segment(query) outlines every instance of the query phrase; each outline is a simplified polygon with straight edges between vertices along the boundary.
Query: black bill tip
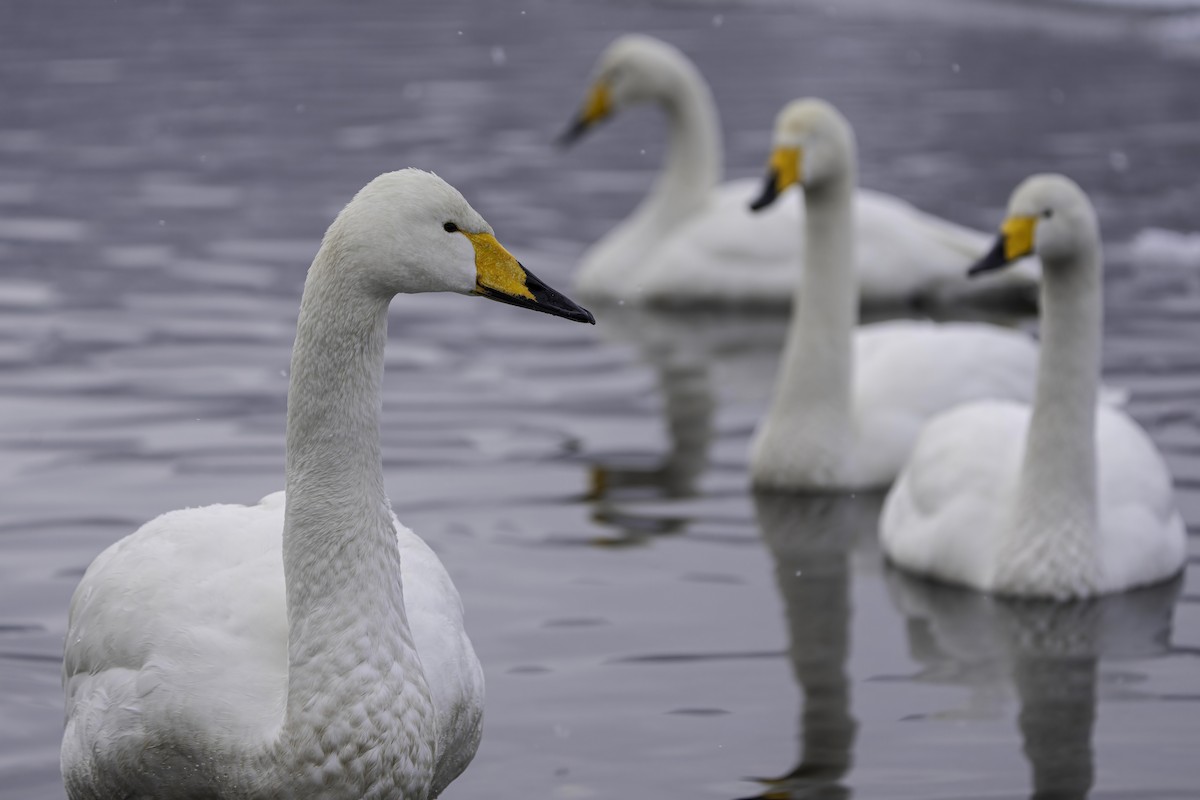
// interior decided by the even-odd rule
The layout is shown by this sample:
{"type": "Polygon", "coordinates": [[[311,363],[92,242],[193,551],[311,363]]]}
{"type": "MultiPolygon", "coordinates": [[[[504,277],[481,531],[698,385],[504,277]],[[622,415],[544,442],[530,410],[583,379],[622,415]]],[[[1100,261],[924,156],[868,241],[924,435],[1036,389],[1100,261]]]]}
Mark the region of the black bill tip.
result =
{"type": "Polygon", "coordinates": [[[557,137],[556,141],[559,147],[567,148],[582,138],[590,127],[590,123],[585,120],[582,114],[573,118],[567,128],[557,137]]]}
{"type": "Polygon", "coordinates": [[[533,299],[506,294],[487,287],[477,286],[477,293],[492,300],[560,317],[582,323],[595,324],[595,319],[591,312],[577,304],[556,290],[547,285],[526,269],[526,279],[525,286],[533,296],[533,299]]]}
{"type": "Polygon", "coordinates": [[[751,210],[757,212],[769,206],[780,196],[777,187],[779,174],[777,170],[771,169],[767,173],[761,193],[749,206],[751,210]]]}
{"type": "Polygon", "coordinates": [[[992,248],[978,261],[967,269],[967,276],[973,277],[1005,267],[1010,262],[1006,255],[1006,243],[1005,238],[1002,234],[997,239],[992,248]]]}

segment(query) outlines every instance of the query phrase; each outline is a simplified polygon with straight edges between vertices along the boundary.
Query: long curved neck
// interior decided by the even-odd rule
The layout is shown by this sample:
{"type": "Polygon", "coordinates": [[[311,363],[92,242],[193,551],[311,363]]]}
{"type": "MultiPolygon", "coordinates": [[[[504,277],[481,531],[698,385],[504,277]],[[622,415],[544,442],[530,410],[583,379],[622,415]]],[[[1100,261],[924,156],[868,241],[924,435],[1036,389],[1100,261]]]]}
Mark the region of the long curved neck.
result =
{"type": "Polygon", "coordinates": [[[707,85],[693,66],[681,64],[671,78],[670,89],[659,96],[659,103],[667,116],[668,126],[668,141],[665,165],[648,195],[636,212],[637,218],[656,227],[658,235],[662,235],[697,213],[704,207],[721,178],[723,167],[721,132],[714,101],[707,85]]]}
{"type": "Polygon", "coordinates": [[[1101,257],[1096,243],[1068,263],[1045,265],[1041,304],[1043,311],[1041,350],[1035,398],[1018,487],[1014,522],[1001,543],[997,589],[1019,592],[1027,583],[1066,597],[1094,592],[1098,578],[1096,543],[1097,507],[1095,433],[1103,309],[1101,257]]]}
{"type": "Polygon", "coordinates": [[[776,385],[770,417],[781,420],[791,418],[808,430],[806,446],[829,449],[829,458],[841,457],[852,433],[853,410],[852,393],[854,365],[853,336],[858,319],[858,296],[854,257],[853,228],[854,171],[851,164],[841,176],[805,193],[804,254],[803,281],[797,281],[787,342],[781,363],[782,370],[776,385]]]}
{"type": "Polygon", "coordinates": [[[309,272],[299,317],[288,398],[286,507],[283,547],[288,627],[288,694],[280,744],[301,759],[308,756],[298,751],[336,716],[333,709],[358,708],[367,713],[356,733],[376,748],[370,758],[385,764],[401,757],[419,763],[426,730],[432,762],[432,711],[407,622],[400,577],[400,558],[383,483],[379,430],[388,298],[362,289],[328,237],[309,272]],[[398,745],[415,749],[417,755],[393,753],[394,710],[401,695],[408,705],[405,732],[417,742],[398,745]]]}

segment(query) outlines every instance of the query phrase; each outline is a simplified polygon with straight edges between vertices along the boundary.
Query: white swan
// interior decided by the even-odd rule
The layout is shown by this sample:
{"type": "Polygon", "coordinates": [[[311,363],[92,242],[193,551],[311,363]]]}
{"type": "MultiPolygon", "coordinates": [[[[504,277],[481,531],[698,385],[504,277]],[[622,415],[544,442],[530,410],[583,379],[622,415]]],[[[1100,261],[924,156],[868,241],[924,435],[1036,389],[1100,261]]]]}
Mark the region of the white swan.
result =
{"type": "MultiPolygon", "coordinates": [[[[623,107],[650,102],[664,109],[669,129],[666,164],[648,195],[630,216],[583,255],[575,283],[579,292],[598,298],[668,304],[772,305],[785,308],[793,297],[799,248],[793,220],[804,211],[797,196],[765,215],[751,215],[746,207],[757,187],[751,179],[720,184],[723,169],[720,127],[710,90],[692,62],[675,47],[646,35],[626,35],[615,40],[600,57],[586,102],[563,138],[568,143],[623,107]]],[[[997,298],[1029,299],[1038,277],[1036,264],[1025,264],[1009,274],[968,286],[962,269],[986,251],[989,236],[923,213],[906,202],[887,194],[861,189],[856,192],[855,236],[858,246],[859,291],[865,304],[892,304],[920,296],[956,295],[965,292],[997,298]]]]}
{"type": "Polygon", "coordinates": [[[1118,591],[1166,579],[1181,570],[1185,557],[1185,527],[1174,503],[1170,473],[1149,438],[1122,410],[1097,405],[1102,319],[1102,261],[1095,213],[1082,189],[1063,176],[1043,175],[1029,178],[1014,191],[1000,242],[976,270],[992,269],[1035,249],[1044,263],[1042,348],[1034,406],[1002,402],[975,403],[931,420],[888,498],[881,521],[882,546],[890,559],[904,569],[989,592],[1066,599],[1118,591]]]}
{"type": "Polygon", "coordinates": [[[766,184],[756,208],[772,203],[791,183],[802,184],[808,214],[804,217],[805,283],[797,288],[794,311],[768,414],[758,427],[751,449],[751,473],[756,486],[769,489],[842,490],[877,488],[890,484],[904,463],[923,424],[931,415],[967,401],[988,397],[1026,399],[1032,396],[1037,348],[1024,334],[984,324],[899,321],[868,325],[856,330],[854,195],[856,160],[853,131],[836,109],[821,100],[803,99],[786,105],[776,120],[775,147],[766,184]]]}
{"type": "Polygon", "coordinates": [[[527,273],[495,239],[491,228],[457,191],[432,174],[410,169],[379,176],[359,193],[330,226],[307,277],[297,331],[288,401],[286,490],[251,506],[217,505],[165,513],[97,556],[72,598],[64,662],[66,721],[61,758],[67,793],[72,798],[423,798],[435,796],[471,761],[479,740],[483,697],[483,673],[463,628],[460,598],[439,560],[418,537],[395,520],[384,492],[379,439],[380,396],[389,299],[399,292],[447,291],[478,295],[580,321],[592,316],[527,273]]]}

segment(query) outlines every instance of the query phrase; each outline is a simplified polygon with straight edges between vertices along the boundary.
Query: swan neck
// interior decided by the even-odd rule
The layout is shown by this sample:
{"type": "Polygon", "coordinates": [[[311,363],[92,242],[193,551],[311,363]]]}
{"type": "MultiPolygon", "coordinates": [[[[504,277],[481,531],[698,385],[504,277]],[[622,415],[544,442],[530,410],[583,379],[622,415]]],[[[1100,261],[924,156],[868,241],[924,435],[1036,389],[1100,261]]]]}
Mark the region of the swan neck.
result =
{"type": "Polygon", "coordinates": [[[720,125],[711,91],[695,68],[689,64],[681,64],[669,82],[667,90],[660,95],[659,102],[667,117],[668,135],[665,166],[639,212],[650,218],[665,232],[697,214],[709,200],[721,178],[723,167],[720,125]]]}
{"type": "Polygon", "coordinates": [[[851,175],[805,192],[804,243],[804,275],[795,288],[792,318],[783,360],[783,373],[774,413],[786,415],[803,414],[832,437],[848,435],[852,412],[853,354],[853,334],[858,321],[858,298],[853,237],[853,185],[851,175]]]}
{"type": "Polygon", "coordinates": [[[1034,580],[1063,597],[1094,593],[1098,577],[1097,520],[1096,406],[1100,371],[1103,310],[1101,261],[1097,245],[1071,261],[1045,264],[1042,292],[1041,351],[1034,402],[1018,489],[1015,521],[1006,544],[1012,569],[999,576],[999,588],[1020,592],[1024,581],[1034,580]]]}
{"type": "MultiPolygon", "coordinates": [[[[288,627],[288,692],[281,744],[295,751],[328,721],[331,706],[365,708],[379,730],[362,729],[362,736],[387,735],[392,711],[401,692],[414,699],[413,719],[432,718],[427,689],[417,660],[403,602],[399,550],[383,483],[379,420],[389,298],[356,282],[355,273],[327,239],[308,274],[298,324],[288,399],[286,505],[283,545],[288,627]]],[[[421,750],[422,727],[408,730],[421,750]]],[[[390,758],[388,747],[381,747],[379,757],[390,758]]]]}

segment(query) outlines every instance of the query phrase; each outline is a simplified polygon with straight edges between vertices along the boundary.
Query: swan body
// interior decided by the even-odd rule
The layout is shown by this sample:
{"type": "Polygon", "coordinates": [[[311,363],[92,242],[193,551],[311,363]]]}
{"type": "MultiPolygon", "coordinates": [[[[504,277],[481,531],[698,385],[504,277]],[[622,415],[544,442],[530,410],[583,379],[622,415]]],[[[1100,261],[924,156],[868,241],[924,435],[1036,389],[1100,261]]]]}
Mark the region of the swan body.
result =
{"type": "Polygon", "coordinates": [[[1097,405],[1102,321],[1102,283],[1100,245],[1094,211],[1080,188],[1062,176],[1032,176],[1014,192],[1003,237],[981,268],[996,266],[1035,248],[1045,266],[1042,350],[1034,404],[991,402],[969,404],[933,419],[921,434],[911,458],[888,496],[881,520],[881,542],[888,557],[903,569],[983,591],[1058,599],[1081,598],[1159,582],[1179,573],[1186,556],[1186,529],[1174,503],[1171,477],[1160,454],[1143,430],[1122,410],[1097,405]]]}
{"type": "Polygon", "coordinates": [[[582,321],[591,316],[526,272],[495,240],[489,226],[454,189],[429,173],[407,170],[380,176],[361,191],[332,224],[308,274],[300,316],[288,397],[287,488],[253,506],[217,505],[165,513],[97,556],[72,597],[64,660],[66,723],[60,760],[69,798],[433,798],[468,765],[480,740],[484,674],[463,627],[462,603],[445,569],[424,542],[396,520],[384,493],[379,438],[380,397],[388,302],[398,292],[447,291],[476,294],[582,321]]]}
{"type": "Polygon", "coordinates": [[[791,102],[778,116],[774,164],[758,207],[774,202],[791,183],[801,183],[806,194],[804,287],[797,289],[794,312],[769,411],[758,428],[751,448],[751,473],[756,487],[781,490],[849,490],[885,487],[892,482],[906,460],[922,425],[934,414],[969,400],[991,397],[1028,399],[1032,394],[1038,352],[1034,344],[1020,332],[974,323],[939,324],[920,321],[895,321],[856,328],[858,305],[855,295],[853,204],[855,161],[853,134],[845,119],[827,103],[810,99],[791,102]]]}
{"type": "MultiPolygon", "coordinates": [[[[626,35],[615,40],[600,58],[587,102],[565,137],[570,141],[621,108],[649,102],[663,109],[668,119],[669,140],[665,167],[642,204],[626,219],[582,256],[575,288],[592,297],[670,305],[789,306],[795,291],[797,263],[803,260],[802,240],[796,237],[795,218],[803,212],[799,196],[790,196],[778,206],[756,216],[746,208],[755,190],[753,182],[741,179],[721,184],[723,166],[720,128],[711,92],[693,63],[674,46],[645,35],[626,35]]],[[[921,212],[907,202],[880,192],[859,189],[855,196],[858,288],[863,304],[897,304],[921,297],[935,299],[966,295],[1027,301],[1038,281],[1037,265],[1029,262],[1011,272],[968,285],[962,270],[985,252],[989,236],[921,212]]]]}
{"type": "MultiPolygon", "coordinates": [[[[649,302],[658,305],[789,306],[804,277],[803,233],[797,234],[796,220],[804,218],[805,208],[798,193],[791,193],[760,215],[747,210],[758,189],[758,181],[746,179],[724,183],[714,194],[709,211],[680,226],[679,232],[655,247],[651,267],[628,282],[649,302]]],[[[950,299],[964,293],[963,268],[981,255],[991,242],[985,234],[939,219],[890,194],[859,188],[854,197],[855,266],[861,305],[883,307],[907,302],[915,298],[950,299]]],[[[992,287],[993,298],[1007,292],[1014,299],[1039,280],[1034,263],[1020,265],[1021,277],[1006,287],[992,287]]]]}
{"type": "Polygon", "coordinates": [[[987,396],[1020,397],[1031,395],[1038,353],[1035,344],[1022,334],[979,323],[944,323],[898,320],[859,327],[852,339],[853,372],[848,413],[823,414],[823,400],[807,407],[803,395],[792,402],[793,394],[777,386],[772,409],[758,428],[752,445],[751,470],[756,487],[772,489],[869,489],[889,486],[902,469],[920,432],[931,416],[956,405],[987,396]]]}
{"type": "MultiPolygon", "coordinates": [[[[123,780],[142,771],[178,779],[194,773],[190,758],[161,746],[168,743],[156,723],[189,730],[219,725],[228,744],[261,738],[263,720],[282,719],[287,695],[287,620],[282,552],[285,494],[279,491],[253,506],[217,505],[166,513],[97,557],[80,589],[89,596],[72,619],[72,634],[79,642],[69,650],[67,693],[75,703],[62,761],[82,766],[96,746],[123,780]],[[118,622],[136,612],[139,627],[122,638],[118,622]]],[[[413,640],[425,673],[436,720],[436,752],[442,756],[434,785],[447,785],[469,762],[482,735],[483,672],[464,629],[462,604],[446,570],[425,542],[393,518],[400,558],[400,580],[413,640]]],[[[354,741],[354,719],[368,710],[350,705],[332,720],[331,737],[347,743],[354,741]]],[[[362,690],[382,678],[367,667],[359,667],[362,690]]],[[[160,796],[149,781],[141,790],[146,796],[160,796]]]]}

